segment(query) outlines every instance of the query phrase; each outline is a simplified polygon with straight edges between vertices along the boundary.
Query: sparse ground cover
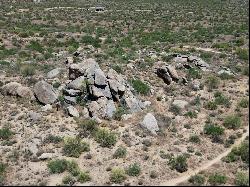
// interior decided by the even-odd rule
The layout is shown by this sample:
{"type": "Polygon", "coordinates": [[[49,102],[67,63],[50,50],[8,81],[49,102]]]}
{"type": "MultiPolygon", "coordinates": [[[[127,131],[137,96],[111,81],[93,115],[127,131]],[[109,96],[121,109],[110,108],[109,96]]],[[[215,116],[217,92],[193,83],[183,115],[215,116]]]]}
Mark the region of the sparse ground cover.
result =
{"type": "MultiPolygon", "coordinates": [[[[249,89],[248,85],[249,67],[249,16],[249,1],[245,0],[204,1],[200,0],[145,0],[131,1],[112,0],[100,2],[105,7],[105,12],[97,12],[88,8],[101,4],[97,1],[67,0],[57,2],[49,0],[36,3],[30,0],[14,2],[9,0],[0,0],[0,185],[79,185],[83,184],[94,185],[109,185],[113,184],[132,185],[156,185],[177,177],[190,170],[198,168],[224,151],[245,133],[248,126],[249,89]],[[131,112],[131,108],[138,106],[129,104],[123,85],[118,85],[119,91],[111,89],[111,98],[106,91],[108,100],[114,101],[116,110],[111,118],[90,118],[97,108],[89,106],[90,101],[97,101],[96,97],[101,97],[91,89],[103,89],[103,73],[99,72],[100,84],[93,88],[91,80],[84,80],[76,90],[74,85],[69,89],[64,89],[73,78],[69,75],[75,75],[69,68],[71,64],[78,64],[89,58],[94,58],[105,74],[111,76],[108,72],[112,69],[122,76],[127,82],[126,86],[136,98],[131,98],[131,103],[140,100],[139,106],[146,105],[142,110],[131,112]],[[40,80],[48,82],[58,95],[57,102],[44,107],[38,97],[31,94],[40,80]],[[2,86],[12,82],[23,84],[24,88],[14,83],[14,90],[2,86]],[[76,116],[70,118],[68,106],[74,106],[71,112],[76,116]],[[188,56],[176,57],[176,53],[188,56]],[[149,113],[149,118],[143,118],[149,113]],[[28,95],[31,99],[24,98],[28,95]]],[[[183,182],[189,185],[236,185],[243,186],[249,183],[249,170],[248,141],[246,140],[219,163],[183,182]]]]}

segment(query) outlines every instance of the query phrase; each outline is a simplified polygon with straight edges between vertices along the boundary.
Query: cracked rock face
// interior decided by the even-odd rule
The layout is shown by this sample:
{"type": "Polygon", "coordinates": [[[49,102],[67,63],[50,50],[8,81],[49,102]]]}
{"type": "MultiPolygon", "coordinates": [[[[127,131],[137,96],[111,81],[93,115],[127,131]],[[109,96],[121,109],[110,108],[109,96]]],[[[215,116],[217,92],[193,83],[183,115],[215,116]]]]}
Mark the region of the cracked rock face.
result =
{"type": "Polygon", "coordinates": [[[54,103],[57,99],[58,97],[52,85],[44,81],[40,81],[36,83],[34,87],[34,92],[38,100],[42,103],[46,105],[46,104],[50,104],[54,103]]]}

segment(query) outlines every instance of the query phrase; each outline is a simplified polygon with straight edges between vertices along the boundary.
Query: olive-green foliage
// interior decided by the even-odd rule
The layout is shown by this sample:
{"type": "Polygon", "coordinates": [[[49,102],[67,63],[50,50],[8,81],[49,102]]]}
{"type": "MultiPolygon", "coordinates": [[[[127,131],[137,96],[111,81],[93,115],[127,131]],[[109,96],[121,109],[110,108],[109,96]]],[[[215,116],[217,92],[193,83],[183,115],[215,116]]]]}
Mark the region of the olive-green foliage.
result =
{"type": "Polygon", "coordinates": [[[13,132],[7,127],[2,127],[4,128],[0,129],[0,139],[7,140],[11,138],[13,134],[13,132]]]}
{"type": "Polygon", "coordinates": [[[38,52],[43,53],[44,49],[42,45],[37,41],[30,41],[29,46],[28,44],[27,48],[38,52]]]}
{"type": "Polygon", "coordinates": [[[127,149],[126,148],[121,146],[122,147],[117,148],[117,149],[113,155],[113,158],[122,158],[126,157],[127,153],[127,149]]]}
{"type": "Polygon", "coordinates": [[[225,157],[224,156],[223,161],[228,162],[234,162],[240,159],[240,161],[241,159],[244,163],[249,164],[249,141],[246,141],[242,142],[240,146],[233,148],[231,152],[225,157]]]}
{"type": "Polygon", "coordinates": [[[224,93],[218,92],[217,92],[214,94],[215,100],[214,102],[218,105],[224,105],[226,107],[230,107],[231,103],[229,98],[224,95],[222,94],[224,93]]]}
{"type": "Polygon", "coordinates": [[[239,101],[238,106],[244,108],[248,108],[249,104],[249,99],[247,98],[243,98],[239,101]]]}
{"type": "Polygon", "coordinates": [[[84,183],[91,180],[91,178],[89,174],[89,173],[81,171],[78,176],[77,179],[80,183],[84,183]]]}
{"type": "Polygon", "coordinates": [[[204,133],[211,136],[212,138],[216,138],[224,134],[224,128],[221,127],[215,124],[205,124],[204,129],[204,133]]]}
{"type": "Polygon", "coordinates": [[[141,172],[141,169],[139,164],[137,163],[136,163],[129,165],[130,166],[126,169],[126,173],[130,176],[139,176],[141,172]]]}
{"type": "Polygon", "coordinates": [[[236,53],[239,59],[247,61],[249,58],[249,53],[248,49],[238,48],[236,49],[236,53]]]}
{"type": "Polygon", "coordinates": [[[63,141],[63,137],[62,139],[61,137],[49,134],[47,137],[46,135],[46,137],[43,142],[43,143],[47,144],[48,143],[52,143],[57,144],[62,142],[63,141]]]}
{"type": "Polygon", "coordinates": [[[227,177],[224,175],[217,173],[210,175],[208,181],[211,185],[216,185],[225,184],[227,180],[227,177]]]}
{"type": "Polygon", "coordinates": [[[208,101],[205,106],[206,109],[211,110],[216,110],[218,107],[216,102],[214,101],[208,101]]]}
{"type": "Polygon", "coordinates": [[[101,40],[99,38],[95,38],[89,35],[85,35],[87,36],[83,36],[81,40],[81,42],[87,45],[91,45],[95,47],[100,47],[101,45],[100,46],[101,40]]]}
{"type": "Polygon", "coordinates": [[[72,186],[72,185],[76,182],[73,176],[71,175],[67,175],[63,177],[62,182],[63,184],[72,186]]]}
{"type": "Polygon", "coordinates": [[[189,117],[192,118],[197,118],[197,113],[194,111],[189,111],[184,115],[189,117]]]}
{"type": "Polygon", "coordinates": [[[205,177],[201,175],[197,174],[198,175],[191,176],[188,180],[189,182],[196,186],[200,186],[204,184],[205,182],[205,177]]]}
{"type": "Polygon", "coordinates": [[[113,118],[116,120],[120,121],[121,120],[121,116],[125,114],[127,114],[127,112],[128,112],[126,107],[122,106],[119,106],[113,115],[113,118]]]}
{"type": "Polygon", "coordinates": [[[180,155],[176,157],[173,157],[169,160],[168,164],[170,165],[171,169],[175,169],[177,171],[181,173],[187,171],[188,169],[187,159],[186,155],[180,155]]]}
{"type": "Polygon", "coordinates": [[[22,75],[25,77],[29,76],[33,76],[35,73],[35,66],[34,65],[26,64],[28,65],[23,65],[20,70],[22,75]]]}
{"type": "Polygon", "coordinates": [[[126,174],[124,169],[120,168],[113,168],[111,171],[110,180],[111,182],[116,183],[122,183],[126,178],[126,174]]]}
{"type": "Polygon", "coordinates": [[[240,186],[249,186],[249,175],[247,173],[241,172],[237,172],[236,174],[235,181],[235,185],[240,186]]]}
{"type": "Polygon", "coordinates": [[[130,80],[130,81],[134,89],[140,94],[144,95],[148,95],[150,91],[150,87],[146,84],[140,80],[138,79],[134,79],[130,80]]]}
{"type": "Polygon", "coordinates": [[[105,128],[99,128],[95,134],[95,139],[102,147],[106,147],[110,148],[110,147],[114,146],[117,141],[117,135],[116,137],[115,133],[111,132],[109,129],[105,128]]]}
{"type": "Polygon", "coordinates": [[[50,173],[61,173],[65,171],[66,171],[68,165],[66,164],[68,164],[67,160],[63,159],[57,159],[49,161],[47,165],[49,169],[50,173]]]}
{"type": "Polygon", "coordinates": [[[209,76],[206,81],[207,86],[209,90],[217,89],[219,87],[220,81],[217,77],[213,76],[209,76]]]}
{"type": "Polygon", "coordinates": [[[7,165],[1,162],[0,163],[0,185],[4,185],[5,175],[5,173],[7,165]]]}
{"type": "Polygon", "coordinates": [[[189,70],[188,68],[188,72],[187,77],[190,81],[191,77],[193,79],[201,79],[202,78],[202,74],[201,74],[200,70],[194,68],[190,68],[189,70]]]}
{"type": "Polygon", "coordinates": [[[71,157],[78,157],[80,156],[82,152],[86,152],[90,150],[89,146],[90,145],[80,139],[79,137],[67,137],[69,138],[65,138],[64,143],[63,151],[64,155],[71,157]]]}
{"type": "Polygon", "coordinates": [[[96,121],[94,120],[80,120],[76,123],[78,123],[78,129],[80,138],[81,137],[85,137],[92,136],[96,133],[98,129],[98,125],[96,121]]]}
{"type": "Polygon", "coordinates": [[[230,115],[225,118],[223,123],[224,127],[229,128],[227,129],[232,129],[236,130],[236,129],[240,128],[241,124],[241,118],[239,116],[235,115],[230,115]]]}
{"type": "Polygon", "coordinates": [[[195,143],[200,143],[200,139],[198,135],[192,135],[189,137],[189,141],[195,143]]]}

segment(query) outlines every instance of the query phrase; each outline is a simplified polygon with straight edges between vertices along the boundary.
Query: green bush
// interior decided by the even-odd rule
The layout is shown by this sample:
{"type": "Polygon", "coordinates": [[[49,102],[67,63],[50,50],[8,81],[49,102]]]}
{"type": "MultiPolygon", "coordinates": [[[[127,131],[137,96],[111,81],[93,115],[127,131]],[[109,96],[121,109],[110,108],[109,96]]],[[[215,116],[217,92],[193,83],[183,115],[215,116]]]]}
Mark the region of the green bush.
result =
{"type": "Polygon", "coordinates": [[[184,155],[179,155],[179,156],[171,158],[168,163],[170,165],[171,169],[174,169],[179,172],[182,173],[188,170],[187,157],[184,155]]]}
{"type": "Polygon", "coordinates": [[[142,80],[136,79],[134,79],[130,81],[133,87],[139,94],[148,95],[150,91],[150,87],[146,84],[141,81],[142,80]]]}
{"type": "Polygon", "coordinates": [[[100,128],[100,130],[99,128],[95,134],[95,139],[102,147],[106,147],[111,148],[109,147],[114,146],[117,141],[117,137],[116,137],[115,133],[112,132],[108,129],[104,128],[100,128]]]}
{"type": "Polygon", "coordinates": [[[91,135],[92,136],[96,133],[98,129],[98,125],[96,121],[94,120],[82,120],[77,122],[78,126],[79,136],[82,137],[87,137],[91,135]]]}
{"type": "Polygon", "coordinates": [[[208,89],[208,90],[212,91],[210,90],[217,89],[219,87],[220,81],[217,77],[213,76],[209,76],[206,81],[206,82],[208,89]]]}
{"type": "Polygon", "coordinates": [[[230,99],[222,94],[221,92],[216,92],[214,95],[215,99],[215,103],[218,105],[224,105],[226,107],[230,107],[231,103],[230,104],[230,99]]]}
{"type": "Polygon", "coordinates": [[[73,176],[71,175],[65,175],[67,176],[63,177],[62,182],[63,184],[72,186],[76,181],[75,180],[73,176]]]}
{"type": "Polygon", "coordinates": [[[240,186],[249,186],[249,175],[246,173],[241,172],[237,172],[235,179],[235,185],[240,186]]]}
{"type": "Polygon", "coordinates": [[[63,140],[64,139],[58,136],[55,136],[50,134],[47,136],[46,137],[43,142],[43,143],[47,144],[48,143],[52,143],[57,144],[62,142],[63,140]]]}
{"type": "Polygon", "coordinates": [[[83,172],[81,171],[77,178],[77,179],[80,183],[84,183],[91,180],[91,178],[87,172],[83,172]]]}
{"type": "Polygon", "coordinates": [[[215,124],[206,124],[204,127],[204,133],[211,136],[213,138],[217,138],[224,134],[224,128],[221,127],[215,124]]]}
{"type": "Polygon", "coordinates": [[[114,119],[120,121],[121,120],[121,116],[128,113],[127,108],[123,106],[119,106],[113,116],[114,119]]]}
{"type": "Polygon", "coordinates": [[[236,51],[236,53],[239,59],[247,61],[249,58],[249,53],[248,49],[237,48],[236,51]]]}
{"type": "Polygon", "coordinates": [[[210,101],[206,103],[205,108],[209,110],[216,110],[218,107],[216,102],[214,101],[210,101]]]}
{"type": "Polygon", "coordinates": [[[35,66],[33,65],[27,65],[29,64],[22,66],[21,69],[21,74],[25,77],[29,76],[33,76],[35,73],[35,66]]]}
{"type": "Polygon", "coordinates": [[[84,36],[82,37],[81,42],[87,45],[91,45],[97,48],[101,46],[101,44],[100,46],[101,40],[99,38],[95,38],[89,35],[84,36]]]}
{"type": "Polygon", "coordinates": [[[141,172],[141,169],[139,164],[137,163],[136,163],[129,165],[129,166],[126,171],[126,173],[130,176],[139,176],[141,172]]]}
{"type": "Polygon", "coordinates": [[[181,110],[182,112],[181,108],[175,105],[171,105],[169,111],[173,113],[175,115],[181,115],[181,110]]]}
{"type": "Polygon", "coordinates": [[[249,99],[247,98],[243,98],[239,101],[238,105],[239,107],[244,108],[248,108],[249,104],[249,99]]]}
{"type": "Polygon", "coordinates": [[[200,139],[198,135],[192,135],[189,137],[189,141],[195,143],[200,143],[200,139]]]}
{"type": "Polygon", "coordinates": [[[189,182],[196,186],[200,186],[204,184],[205,182],[205,177],[201,175],[197,174],[198,175],[191,176],[188,180],[189,182]]]}
{"type": "Polygon", "coordinates": [[[113,168],[111,172],[110,179],[111,182],[115,183],[119,183],[123,182],[126,178],[126,174],[124,169],[120,168],[113,168]]]}
{"type": "Polygon", "coordinates": [[[227,177],[223,175],[216,173],[211,175],[210,174],[208,181],[211,185],[216,185],[225,184],[227,180],[227,177]]]}
{"type": "Polygon", "coordinates": [[[188,80],[193,79],[201,79],[202,78],[202,74],[201,74],[200,70],[193,68],[192,68],[188,69],[188,71],[187,76],[188,80]]]}
{"type": "Polygon", "coordinates": [[[58,159],[50,161],[49,161],[47,165],[49,169],[50,173],[61,173],[67,170],[68,163],[67,160],[63,159],[58,159]]]}
{"type": "Polygon", "coordinates": [[[3,185],[4,183],[5,178],[6,164],[4,164],[0,162],[0,185],[3,185]]]}
{"type": "Polygon", "coordinates": [[[235,115],[231,115],[229,116],[228,116],[225,118],[223,123],[224,127],[229,128],[227,129],[232,129],[236,130],[236,129],[240,128],[241,124],[241,118],[239,116],[235,115]]]}
{"type": "Polygon", "coordinates": [[[78,165],[75,161],[71,160],[73,161],[67,161],[67,171],[69,171],[69,173],[70,173],[74,176],[76,176],[80,174],[80,169],[78,165]]]}
{"type": "Polygon", "coordinates": [[[30,41],[30,43],[27,48],[38,52],[43,53],[44,49],[42,45],[37,41],[30,41]]]}
{"type": "Polygon", "coordinates": [[[85,142],[84,142],[78,137],[73,138],[69,137],[64,140],[64,144],[63,151],[64,155],[71,157],[79,157],[83,151],[84,152],[85,152],[90,150],[89,146],[90,145],[85,142]]]}
{"type": "Polygon", "coordinates": [[[115,152],[113,155],[113,158],[125,158],[127,154],[127,149],[124,147],[119,147],[115,152]]]}
{"type": "Polygon", "coordinates": [[[189,111],[184,115],[189,117],[192,118],[197,118],[197,113],[193,111],[189,111]]]}
{"type": "Polygon", "coordinates": [[[0,129],[0,139],[5,140],[7,140],[11,138],[14,133],[7,127],[2,127],[4,128],[0,129]]]}

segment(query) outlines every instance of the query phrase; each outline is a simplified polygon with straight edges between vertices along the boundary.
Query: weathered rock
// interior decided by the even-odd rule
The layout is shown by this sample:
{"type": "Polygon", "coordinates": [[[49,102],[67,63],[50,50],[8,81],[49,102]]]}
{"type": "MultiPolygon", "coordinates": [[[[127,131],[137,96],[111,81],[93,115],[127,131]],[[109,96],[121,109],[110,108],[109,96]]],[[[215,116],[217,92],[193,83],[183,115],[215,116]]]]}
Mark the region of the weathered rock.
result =
{"type": "Polygon", "coordinates": [[[156,134],[157,131],[159,131],[159,127],[158,126],[157,121],[153,114],[149,113],[147,113],[147,114],[144,118],[141,124],[142,126],[143,127],[150,131],[152,134],[156,134]]]}
{"type": "Polygon", "coordinates": [[[38,158],[38,159],[42,160],[53,159],[51,158],[56,158],[58,155],[54,153],[42,153],[38,158]]]}
{"type": "Polygon", "coordinates": [[[192,88],[195,92],[196,91],[200,90],[200,81],[196,80],[195,79],[192,83],[192,88]]]}
{"type": "Polygon", "coordinates": [[[72,117],[79,117],[79,113],[77,109],[76,108],[72,106],[68,106],[67,108],[68,114],[72,117]]]}
{"type": "Polygon", "coordinates": [[[48,104],[42,107],[41,106],[41,110],[44,112],[53,110],[52,109],[52,105],[48,104]]]}
{"type": "Polygon", "coordinates": [[[47,73],[47,78],[51,79],[59,76],[62,72],[62,68],[56,68],[52,70],[47,73]]]}
{"type": "Polygon", "coordinates": [[[31,111],[28,113],[29,118],[34,122],[40,121],[42,119],[42,115],[38,113],[31,111]]]}
{"type": "Polygon", "coordinates": [[[181,109],[184,109],[188,104],[188,102],[183,100],[174,100],[172,104],[172,105],[177,107],[181,109]]]}
{"type": "Polygon", "coordinates": [[[140,105],[140,101],[136,98],[134,96],[130,96],[130,97],[125,98],[125,102],[131,113],[133,113],[137,112],[142,111],[142,109],[140,105]]]}
{"type": "Polygon", "coordinates": [[[116,111],[116,107],[113,101],[114,100],[108,100],[107,103],[106,110],[106,114],[107,118],[111,119],[116,111]]]}
{"type": "Polygon", "coordinates": [[[63,89],[63,93],[66,95],[71,96],[77,96],[81,95],[82,92],[80,90],[70,89],[63,89]]]}
{"type": "Polygon", "coordinates": [[[72,105],[76,105],[77,101],[76,102],[76,97],[66,96],[64,96],[64,98],[65,102],[72,105]]]}
{"type": "Polygon", "coordinates": [[[99,88],[93,85],[91,85],[90,88],[90,94],[95,98],[105,97],[109,99],[113,98],[112,97],[109,87],[107,85],[104,89],[100,88],[99,88]]]}
{"type": "Polygon", "coordinates": [[[67,57],[65,63],[66,64],[73,64],[74,60],[73,57],[67,57]]]}
{"type": "Polygon", "coordinates": [[[168,74],[168,70],[165,68],[158,68],[156,72],[159,77],[163,79],[164,82],[169,85],[172,81],[172,79],[169,73],[168,74]]]}
{"type": "Polygon", "coordinates": [[[95,84],[99,86],[106,86],[107,84],[107,79],[104,73],[101,69],[96,69],[95,72],[94,76],[95,74],[95,84]]]}
{"type": "Polygon", "coordinates": [[[177,72],[173,66],[170,65],[166,67],[168,71],[168,72],[170,75],[173,81],[178,81],[179,80],[179,76],[178,76],[177,72]]]}
{"type": "Polygon", "coordinates": [[[84,76],[81,76],[72,81],[67,85],[67,88],[77,90],[81,90],[84,86],[85,88],[85,80],[86,80],[84,76]]]}
{"type": "Polygon", "coordinates": [[[56,94],[54,89],[53,86],[44,81],[40,81],[36,83],[34,87],[34,92],[37,98],[41,103],[46,104],[50,104],[54,103],[57,99],[57,94],[56,94]]]}
{"type": "Polygon", "coordinates": [[[31,100],[33,100],[35,98],[33,93],[31,89],[27,87],[22,86],[20,83],[15,82],[11,82],[7,84],[3,86],[2,85],[1,92],[4,95],[8,95],[17,96],[31,100]]]}

